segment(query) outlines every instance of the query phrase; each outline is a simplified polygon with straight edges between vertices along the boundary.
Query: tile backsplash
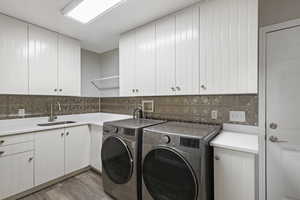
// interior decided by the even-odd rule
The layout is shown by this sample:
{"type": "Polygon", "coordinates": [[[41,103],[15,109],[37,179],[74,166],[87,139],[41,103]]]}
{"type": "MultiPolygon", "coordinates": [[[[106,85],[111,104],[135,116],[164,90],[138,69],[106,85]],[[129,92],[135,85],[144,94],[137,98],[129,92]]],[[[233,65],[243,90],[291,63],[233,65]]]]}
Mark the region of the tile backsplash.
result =
{"type": "Polygon", "coordinates": [[[18,115],[18,109],[25,109],[25,117],[35,117],[48,116],[50,112],[50,107],[53,103],[53,110],[56,115],[66,115],[71,114],[90,113],[99,112],[100,110],[99,98],[77,97],[53,96],[44,96],[22,95],[0,95],[0,119],[11,119],[20,118],[18,115]],[[61,111],[58,110],[57,102],[61,103],[61,111]]]}
{"type": "Polygon", "coordinates": [[[133,110],[144,100],[154,100],[154,113],[146,113],[146,117],[150,118],[159,119],[173,120],[197,122],[208,123],[232,123],[256,126],[258,125],[258,99],[257,95],[215,95],[213,96],[173,96],[151,97],[133,97],[105,98],[101,98],[100,108],[101,112],[124,114],[132,114],[133,110]],[[230,111],[244,111],[246,115],[246,122],[230,122],[229,115],[230,111]],[[218,117],[216,120],[212,119],[211,114],[214,110],[218,111],[218,117]]]}

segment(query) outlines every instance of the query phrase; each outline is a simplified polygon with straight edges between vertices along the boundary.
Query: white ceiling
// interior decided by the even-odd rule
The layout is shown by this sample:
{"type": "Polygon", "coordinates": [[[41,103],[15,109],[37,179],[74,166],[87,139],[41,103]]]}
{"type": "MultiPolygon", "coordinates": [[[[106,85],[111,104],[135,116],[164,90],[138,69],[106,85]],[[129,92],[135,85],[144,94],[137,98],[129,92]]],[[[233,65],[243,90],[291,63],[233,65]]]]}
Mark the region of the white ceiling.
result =
{"type": "Polygon", "coordinates": [[[200,1],[201,0],[128,0],[118,8],[103,16],[98,18],[91,23],[84,25],[63,16],[59,11],[72,0],[0,0],[0,12],[55,31],[81,40],[82,48],[101,53],[118,47],[119,34],[134,28],[188,6],[200,1]]]}

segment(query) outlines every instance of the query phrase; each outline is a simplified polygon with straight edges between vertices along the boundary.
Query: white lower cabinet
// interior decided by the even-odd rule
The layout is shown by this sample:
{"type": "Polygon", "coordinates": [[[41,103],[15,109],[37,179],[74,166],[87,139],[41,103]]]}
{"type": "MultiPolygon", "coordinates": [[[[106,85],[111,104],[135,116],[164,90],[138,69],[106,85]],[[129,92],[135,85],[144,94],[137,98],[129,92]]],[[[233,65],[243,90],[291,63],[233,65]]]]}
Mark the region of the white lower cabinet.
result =
{"type": "Polygon", "coordinates": [[[41,132],[36,134],[35,139],[35,184],[38,185],[45,183],[75,171],[83,168],[89,166],[90,144],[90,138],[88,126],[80,126],[76,127],[41,132]]]}
{"type": "Polygon", "coordinates": [[[30,152],[25,152],[6,156],[2,157],[0,155],[0,199],[2,199],[27,190],[33,187],[34,185],[33,175],[34,171],[33,166],[34,168],[33,161],[33,151],[28,151],[30,152]]]}
{"type": "Polygon", "coordinates": [[[35,184],[38,185],[42,184],[62,176],[64,175],[64,129],[56,129],[58,130],[53,130],[36,133],[35,138],[35,184]]]}
{"type": "Polygon", "coordinates": [[[89,130],[88,126],[81,126],[77,127],[67,128],[65,131],[65,174],[67,174],[83,168],[89,166],[90,146],[90,139],[89,130]]]}
{"type": "Polygon", "coordinates": [[[253,154],[247,153],[218,148],[214,148],[214,188],[215,200],[255,200],[255,155],[253,154]]]}
{"type": "Polygon", "coordinates": [[[100,172],[102,172],[102,168],[101,153],[102,143],[103,127],[99,126],[91,126],[91,130],[90,131],[91,135],[91,139],[90,158],[90,165],[94,168],[100,172]]]}

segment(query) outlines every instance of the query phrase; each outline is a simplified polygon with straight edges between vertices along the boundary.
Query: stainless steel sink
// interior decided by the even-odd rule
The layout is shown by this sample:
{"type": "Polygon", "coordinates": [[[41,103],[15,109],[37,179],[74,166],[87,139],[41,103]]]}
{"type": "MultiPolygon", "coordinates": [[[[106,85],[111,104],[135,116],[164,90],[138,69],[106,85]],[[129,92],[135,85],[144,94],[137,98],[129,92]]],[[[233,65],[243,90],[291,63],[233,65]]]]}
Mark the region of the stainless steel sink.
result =
{"type": "Polygon", "coordinates": [[[49,126],[62,125],[76,123],[75,121],[59,121],[57,122],[52,122],[46,123],[36,124],[39,126],[49,126]]]}

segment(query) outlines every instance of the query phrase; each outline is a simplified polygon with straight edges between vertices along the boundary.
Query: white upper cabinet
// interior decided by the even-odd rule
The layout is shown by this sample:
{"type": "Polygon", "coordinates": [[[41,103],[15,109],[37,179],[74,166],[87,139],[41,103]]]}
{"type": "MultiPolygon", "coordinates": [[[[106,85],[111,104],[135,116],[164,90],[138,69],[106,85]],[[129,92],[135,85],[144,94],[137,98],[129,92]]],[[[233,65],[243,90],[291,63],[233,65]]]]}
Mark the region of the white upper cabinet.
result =
{"type": "Polygon", "coordinates": [[[136,92],[138,96],[151,96],[156,94],[155,73],[155,24],[149,24],[151,25],[144,26],[136,30],[136,64],[135,62],[136,72],[135,76],[136,82],[136,92]]]}
{"type": "Polygon", "coordinates": [[[28,94],[28,67],[27,56],[28,52],[27,33],[27,24],[3,15],[0,15],[0,64],[1,68],[0,75],[0,94],[28,94]]]}
{"type": "Polygon", "coordinates": [[[176,89],[175,74],[175,52],[176,54],[175,47],[175,17],[169,17],[161,20],[156,23],[156,64],[157,62],[156,69],[156,76],[157,94],[162,95],[172,95],[176,94],[175,87],[176,89]]]}
{"type": "Polygon", "coordinates": [[[210,1],[200,4],[200,90],[200,94],[227,94],[250,93],[257,93],[258,61],[258,0],[217,0],[210,1]]]}
{"type": "Polygon", "coordinates": [[[184,95],[195,94],[199,94],[199,7],[193,7],[177,14],[176,15],[176,94],[184,95]]]}
{"type": "Polygon", "coordinates": [[[70,96],[80,96],[81,92],[81,54],[80,45],[79,41],[66,37],[59,35],[58,46],[58,93],[59,95],[70,96]]]}
{"type": "Polygon", "coordinates": [[[55,33],[35,26],[29,25],[29,93],[36,95],[57,95],[58,87],[57,89],[58,77],[58,35],[55,33]]]}
{"type": "Polygon", "coordinates": [[[132,31],[122,35],[119,44],[119,56],[120,62],[119,60],[120,85],[120,96],[132,96],[134,95],[136,90],[135,85],[136,87],[135,80],[135,60],[136,54],[135,45],[136,41],[135,36],[135,31],[132,31]]]}
{"type": "Polygon", "coordinates": [[[120,41],[120,86],[121,96],[177,95],[218,94],[238,94],[257,93],[258,71],[258,0],[214,0],[200,3],[197,5],[179,12],[123,35],[120,41]]]}

